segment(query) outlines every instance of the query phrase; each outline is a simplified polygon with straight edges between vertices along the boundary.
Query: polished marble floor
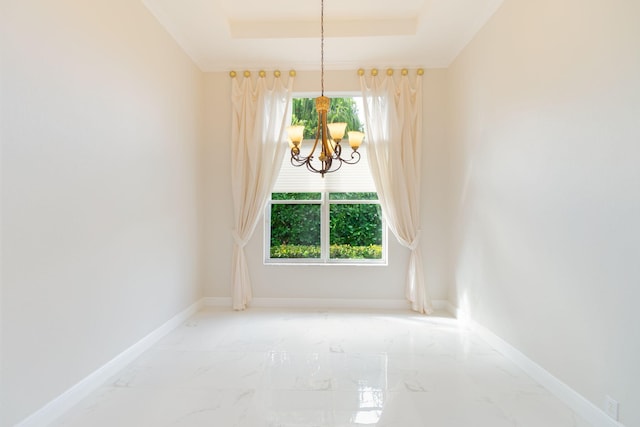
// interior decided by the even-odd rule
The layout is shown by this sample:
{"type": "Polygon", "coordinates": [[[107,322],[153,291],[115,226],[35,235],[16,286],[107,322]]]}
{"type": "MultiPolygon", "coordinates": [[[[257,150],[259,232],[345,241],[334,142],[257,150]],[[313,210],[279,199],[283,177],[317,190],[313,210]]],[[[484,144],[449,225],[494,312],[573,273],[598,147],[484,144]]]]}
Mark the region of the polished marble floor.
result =
{"type": "Polygon", "coordinates": [[[253,309],[243,312],[210,309],[197,314],[167,336],[56,422],[55,427],[154,427],[158,426],[257,427],[357,426],[432,427],[589,427],[576,414],[478,337],[458,326],[456,320],[443,316],[422,316],[400,311],[290,310],[253,309]]]}

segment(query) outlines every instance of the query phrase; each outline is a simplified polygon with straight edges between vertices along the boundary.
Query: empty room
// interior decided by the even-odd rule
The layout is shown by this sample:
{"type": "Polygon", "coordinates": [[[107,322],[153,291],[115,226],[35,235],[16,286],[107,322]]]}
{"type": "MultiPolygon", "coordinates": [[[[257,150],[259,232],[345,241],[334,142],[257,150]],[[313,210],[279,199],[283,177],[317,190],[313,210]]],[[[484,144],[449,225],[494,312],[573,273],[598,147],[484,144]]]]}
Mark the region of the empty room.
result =
{"type": "Polygon", "coordinates": [[[0,294],[0,427],[280,426],[593,427],[640,427],[640,329],[633,308],[640,299],[640,2],[636,0],[342,0],[276,1],[234,0],[0,0],[1,275],[0,294]]]}

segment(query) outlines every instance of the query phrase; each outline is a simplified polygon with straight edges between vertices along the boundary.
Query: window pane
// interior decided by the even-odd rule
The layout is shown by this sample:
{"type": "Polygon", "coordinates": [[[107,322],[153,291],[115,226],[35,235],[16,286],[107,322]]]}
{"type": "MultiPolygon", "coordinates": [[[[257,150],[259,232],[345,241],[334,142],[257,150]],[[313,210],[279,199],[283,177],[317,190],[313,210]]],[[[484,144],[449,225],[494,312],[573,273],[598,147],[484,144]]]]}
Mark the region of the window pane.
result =
{"type": "Polygon", "coordinates": [[[330,257],[345,259],[382,259],[382,218],[381,209],[378,204],[331,204],[330,209],[330,257]]]}
{"type": "Polygon", "coordinates": [[[329,193],[329,200],[378,200],[377,192],[340,192],[338,193],[329,193]]]}
{"type": "Polygon", "coordinates": [[[289,192],[287,193],[272,193],[272,200],[321,200],[321,193],[317,192],[305,192],[299,193],[289,192]]]}
{"type": "MultiPolygon", "coordinates": [[[[361,103],[357,103],[353,97],[346,97],[342,98],[331,98],[330,107],[327,115],[328,123],[339,122],[346,122],[348,131],[361,131],[364,129],[362,113],[358,107],[361,103]]],[[[292,124],[297,125],[302,125],[305,127],[304,134],[304,139],[311,139],[315,138],[318,122],[318,114],[316,108],[316,102],[315,98],[292,98],[292,124]]]]}
{"type": "Polygon", "coordinates": [[[270,258],[321,258],[321,231],[320,227],[321,209],[321,204],[272,204],[271,209],[271,229],[270,258]]]}

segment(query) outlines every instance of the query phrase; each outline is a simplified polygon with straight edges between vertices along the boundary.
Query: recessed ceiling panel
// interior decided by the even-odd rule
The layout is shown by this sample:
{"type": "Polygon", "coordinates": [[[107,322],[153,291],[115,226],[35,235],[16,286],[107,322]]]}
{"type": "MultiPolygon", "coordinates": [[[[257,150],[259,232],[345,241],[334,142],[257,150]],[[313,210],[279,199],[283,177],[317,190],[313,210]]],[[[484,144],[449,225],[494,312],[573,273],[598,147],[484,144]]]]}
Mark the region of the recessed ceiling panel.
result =
{"type": "MultiPolygon", "coordinates": [[[[324,31],[325,37],[373,37],[386,36],[415,35],[417,28],[417,18],[394,18],[390,19],[370,19],[336,20],[326,19],[324,23],[324,31]]],[[[318,21],[251,21],[242,20],[229,22],[231,38],[263,39],[278,38],[318,38],[320,34],[320,25],[318,21]]]]}
{"type": "MultiPolygon", "coordinates": [[[[232,68],[245,68],[250,69],[276,67],[282,68],[313,69],[318,68],[320,29],[320,1],[260,0],[143,0],[144,4],[199,67],[205,71],[226,71],[232,68]]],[[[328,68],[339,68],[377,66],[396,66],[447,67],[463,48],[498,8],[504,0],[397,0],[386,2],[376,2],[369,0],[325,0],[325,63],[328,68]]]]}
{"type": "MultiPolygon", "coordinates": [[[[283,20],[298,19],[302,20],[319,19],[321,10],[320,0],[305,0],[301,1],[281,0],[260,1],[252,0],[219,0],[218,3],[223,13],[232,20],[283,20]]],[[[336,19],[373,18],[393,18],[419,15],[420,11],[432,0],[407,0],[385,1],[359,0],[324,0],[325,17],[336,19]]]]}

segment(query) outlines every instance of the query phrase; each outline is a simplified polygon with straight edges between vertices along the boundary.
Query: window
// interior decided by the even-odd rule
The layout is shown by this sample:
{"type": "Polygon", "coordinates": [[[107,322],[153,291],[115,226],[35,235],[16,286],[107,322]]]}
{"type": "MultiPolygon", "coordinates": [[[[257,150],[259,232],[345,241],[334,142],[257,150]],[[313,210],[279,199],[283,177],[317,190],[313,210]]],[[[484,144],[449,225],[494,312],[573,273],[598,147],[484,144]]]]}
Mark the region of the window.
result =
{"type": "MultiPolygon", "coordinates": [[[[291,165],[289,151],[287,151],[274,191],[265,213],[265,263],[337,263],[386,264],[386,228],[366,157],[366,141],[360,149],[362,159],[355,165],[345,165],[337,172],[321,176],[291,165]]],[[[294,120],[306,122],[304,115],[300,116],[294,99],[294,120]]],[[[351,105],[357,115],[357,101],[337,102],[338,106],[351,105]]],[[[304,154],[310,150],[313,140],[305,140],[301,148],[304,154]]],[[[361,126],[358,117],[353,121],[346,120],[350,126],[361,126]]],[[[314,108],[309,114],[317,115],[314,108]]]]}
{"type": "Polygon", "coordinates": [[[273,262],[291,261],[380,263],[384,262],[383,241],[385,236],[381,208],[375,192],[325,192],[289,193],[273,193],[267,214],[268,236],[268,261],[273,262]]]}

